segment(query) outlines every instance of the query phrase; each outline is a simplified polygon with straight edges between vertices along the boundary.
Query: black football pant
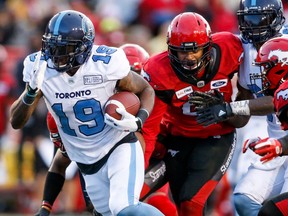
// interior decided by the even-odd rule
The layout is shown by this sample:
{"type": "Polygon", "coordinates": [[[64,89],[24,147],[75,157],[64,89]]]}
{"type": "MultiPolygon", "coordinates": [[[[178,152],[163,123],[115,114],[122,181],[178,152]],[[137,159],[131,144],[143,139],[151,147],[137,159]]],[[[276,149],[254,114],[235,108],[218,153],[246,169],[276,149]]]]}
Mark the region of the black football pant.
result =
{"type": "Polygon", "coordinates": [[[236,141],[236,133],[233,132],[228,134],[215,137],[210,137],[206,139],[193,138],[168,136],[164,142],[167,148],[167,154],[164,159],[166,166],[166,172],[173,198],[180,212],[181,203],[185,203],[186,207],[184,208],[190,208],[188,215],[192,215],[191,208],[194,215],[203,215],[205,205],[208,198],[213,191],[220,180],[227,170],[231,162],[234,153],[236,141]]]}

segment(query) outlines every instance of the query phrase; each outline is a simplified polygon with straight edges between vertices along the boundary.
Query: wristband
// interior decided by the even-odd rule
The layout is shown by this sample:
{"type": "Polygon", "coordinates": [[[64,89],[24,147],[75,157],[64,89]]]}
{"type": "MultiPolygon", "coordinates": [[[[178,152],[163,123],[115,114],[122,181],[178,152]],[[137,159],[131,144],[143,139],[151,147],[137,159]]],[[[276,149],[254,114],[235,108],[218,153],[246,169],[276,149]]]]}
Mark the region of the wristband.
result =
{"type": "Polygon", "coordinates": [[[238,115],[244,115],[248,116],[250,115],[249,100],[241,100],[243,101],[239,101],[231,102],[230,104],[232,111],[233,114],[238,115]]]}
{"type": "Polygon", "coordinates": [[[41,207],[42,208],[43,208],[50,212],[52,208],[52,206],[49,202],[45,201],[43,201],[41,207]]]}
{"type": "Polygon", "coordinates": [[[32,105],[35,100],[35,99],[37,95],[37,87],[36,89],[32,89],[28,84],[27,89],[27,91],[25,95],[22,98],[22,102],[27,105],[29,106],[32,105]]]}
{"type": "Polygon", "coordinates": [[[27,87],[27,93],[31,95],[36,95],[37,93],[38,88],[32,89],[29,84],[27,87]]]}
{"type": "Polygon", "coordinates": [[[140,109],[137,114],[136,117],[137,118],[139,119],[140,123],[141,124],[137,126],[140,128],[142,128],[143,125],[146,120],[149,116],[149,112],[145,109],[140,109]]]}

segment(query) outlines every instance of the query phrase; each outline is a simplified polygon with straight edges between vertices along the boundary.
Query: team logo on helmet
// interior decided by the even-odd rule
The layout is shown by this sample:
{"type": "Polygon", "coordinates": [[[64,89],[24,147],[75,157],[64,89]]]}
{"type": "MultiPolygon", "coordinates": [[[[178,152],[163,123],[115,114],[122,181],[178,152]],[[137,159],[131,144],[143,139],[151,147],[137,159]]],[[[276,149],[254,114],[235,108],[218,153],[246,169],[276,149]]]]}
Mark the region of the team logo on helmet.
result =
{"type": "Polygon", "coordinates": [[[273,61],[275,59],[276,61],[277,59],[279,63],[283,63],[281,65],[282,68],[284,65],[288,65],[288,51],[283,51],[279,49],[277,50],[271,50],[268,56],[268,60],[269,59],[273,61]]]}
{"type": "Polygon", "coordinates": [[[282,98],[284,100],[288,100],[288,89],[283,89],[285,90],[280,90],[277,94],[277,100],[280,100],[282,98]]]}

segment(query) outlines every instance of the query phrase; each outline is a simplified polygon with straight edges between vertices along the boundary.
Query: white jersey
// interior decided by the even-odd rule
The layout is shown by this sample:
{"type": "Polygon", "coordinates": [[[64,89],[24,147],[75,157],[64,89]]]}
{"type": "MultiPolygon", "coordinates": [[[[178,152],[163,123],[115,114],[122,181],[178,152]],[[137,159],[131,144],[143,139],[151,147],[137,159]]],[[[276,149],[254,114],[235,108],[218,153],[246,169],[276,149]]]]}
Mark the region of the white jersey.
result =
{"type": "MultiPolygon", "coordinates": [[[[107,154],[112,147],[119,141],[129,133],[124,132],[108,126],[104,123],[104,106],[109,97],[115,93],[116,82],[129,74],[130,68],[129,63],[123,50],[112,47],[94,45],[92,49],[92,53],[88,59],[78,70],[75,75],[70,76],[66,73],[60,73],[53,69],[47,67],[40,88],[43,93],[47,107],[55,119],[58,129],[66,150],[70,159],[74,161],[86,164],[91,164],[97,161],[107,154]]],[[[24,64],[23,79],[26,83],[30,80],[35,57],[39,52],[26,57],[24,64]]],[[[50,58],[46,63],[51,64],[50,58]]]]}

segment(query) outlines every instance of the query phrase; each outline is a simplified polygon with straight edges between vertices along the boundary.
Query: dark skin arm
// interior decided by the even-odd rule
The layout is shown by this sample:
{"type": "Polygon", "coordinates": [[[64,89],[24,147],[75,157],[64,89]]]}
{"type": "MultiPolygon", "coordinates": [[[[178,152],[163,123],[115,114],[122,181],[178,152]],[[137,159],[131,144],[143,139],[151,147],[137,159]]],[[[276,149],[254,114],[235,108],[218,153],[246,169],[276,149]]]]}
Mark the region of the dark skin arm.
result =
{"type": "MultiPolygon", "coordinates": [[[[237,83],[238,92],[235,101],[245,100],[249,100],[249,103],[250,115],[263,116],[274,112],[273,97],[271,96],[265,96],[258,98],[254,98],[253,94],[249,90],[245,89],[242,87],[237,83]]],[[[226,121],[226,122],[234,126],[234,127],[239,128],[245,126],[248,122],[250,118],[250,116],[240,115],[235,115],[231,117],[226,121]]]]}
{"type": "Polygon", "coordinates": [[[283,150],[282,155],[288,155],[288,135],[285,136],[281,138],[279,138],[279,140],[282,145],[282,152],[283,150]]]}
{"type": "Polygon", "coordinates": [[[130,71],[128,75],[122,79],[117,83],[117,89],[121,91],[122,90],[130,91],[138,95],[139,98],[141,102],[140,110],[142,108],[147,110],[150,114],[152,110],[154,105],[154,101],[155,93],[153,89],[149,84],[143,77],[136,73],[132,71],[130,71]]]}
{"type": "Polygon", "coordinates": [[[23,128],[26,123],[27,122],[37,106],[37,105],[39,101],[42,96],[42,92],[40,91],[38,91],[37,95],[33,104],[29,106],[24,103],[23,104],[22,98],[26,93],[26,89],[25,89],[19,98],[15,101],[13,103],[10,109],[10,122],[14,130],[15,129],[19,129],[23,128]]]}
{"type": "Polygon", "coordinates": [[[253,95],[250,90],[245,89],[238,84],[237,87],[239,91],[237,96],[237,100],[249,100],[249,102],[250,114],[253,115],[261,116],[270,114],[275,112],[274,111],[273,98],[272,96],[265,96],[258,98],[254,99],[253,95]]]}

